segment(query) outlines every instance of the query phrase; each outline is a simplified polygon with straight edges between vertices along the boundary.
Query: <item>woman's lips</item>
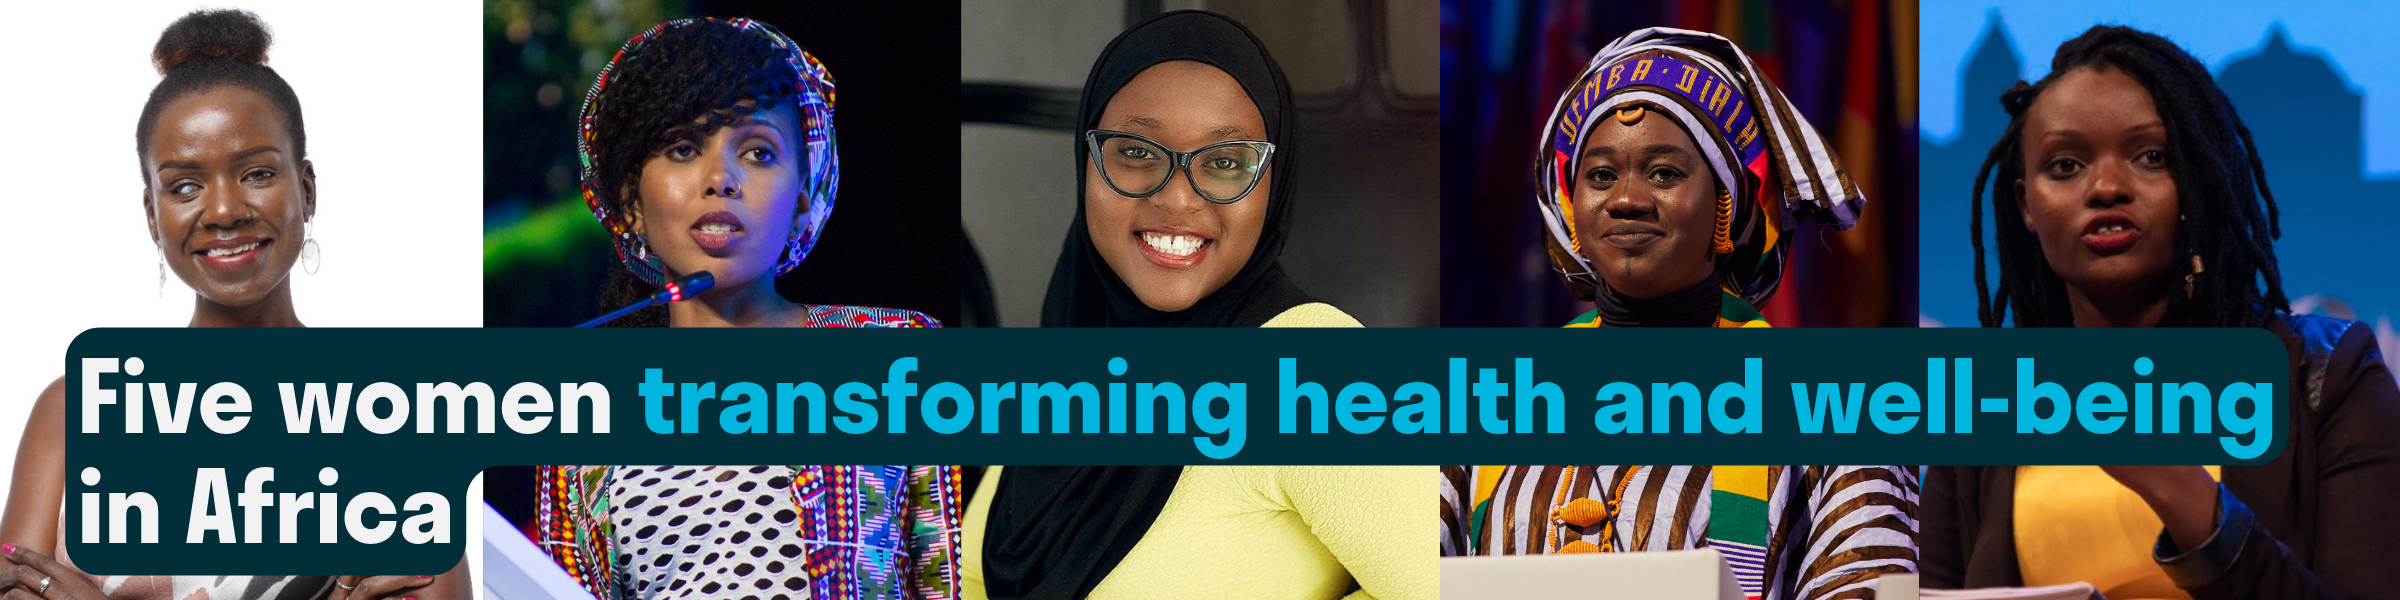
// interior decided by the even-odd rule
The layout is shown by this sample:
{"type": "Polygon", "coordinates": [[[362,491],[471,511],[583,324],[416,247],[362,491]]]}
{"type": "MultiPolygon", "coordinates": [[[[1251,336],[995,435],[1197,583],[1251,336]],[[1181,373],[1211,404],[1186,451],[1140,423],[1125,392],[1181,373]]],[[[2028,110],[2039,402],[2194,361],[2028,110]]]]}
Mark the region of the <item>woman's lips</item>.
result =
{"type": "Polygon", "coordinates": [[[1646,245],[1662,238],[1664,231],[1656,227],[1645,224],[1628,222],[1611,227],[1602,234],[1603,241],[1620,248],[1629,249],[1646,245]]]}
{"type": "Polygon", "coordinates": [[[243,237],[216,240],[203,245],[194,254],[200,258],[201,264],[219,270],[232,270],[241,268],[255,262],[261,253],[257,251],[272,241],[267,239],[256,237],[243,237]]]}
{"type": "Polygon", "coordinates": [[[2142,237],[2142,230],[2126,215],[2111,212],[2098,215],[2087,222],[2082,231],[2081,242],[2092,252],[2103,255],[2111,255],[2122,252],[2134,245],[2142,237]]]}
{"type": "Polygon", "coordinates": [[[712,256],[718,256],[737,241],[744,232],[743,224],[739,218],[732,213],[720,210],[704,214],[691,226],[690,233],[691,237],[704,251],[712,256]]]}
{"type": "Polygon", "coordinates": [[[1142,249],[1146,258],[1153,264],[1167,269],[1189,269],[1201,262],[1213,244],[1212,240],[1187,231],[1163,230],[1135,231],[1136,242],[1142,249]]]}

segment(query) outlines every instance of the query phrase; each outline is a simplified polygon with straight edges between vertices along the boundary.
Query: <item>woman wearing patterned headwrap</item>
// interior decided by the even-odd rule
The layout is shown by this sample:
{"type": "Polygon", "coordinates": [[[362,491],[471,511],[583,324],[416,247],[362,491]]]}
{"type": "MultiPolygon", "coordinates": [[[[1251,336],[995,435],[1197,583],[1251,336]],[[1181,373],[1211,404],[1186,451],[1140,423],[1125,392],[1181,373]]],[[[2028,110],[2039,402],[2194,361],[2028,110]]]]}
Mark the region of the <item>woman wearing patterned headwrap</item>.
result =
{"type": "MultiPolygon", "coordinates": [[[[1565,93],[1542,135],[1537,198],[1549,229],[1549,255],[1570,291],[1599,305],[1568,326],[1765,327],[1754,307],[1774,292],[1785,260],[1788,224],[1810,220],[1846,229],[1855,222],[1862,200],[1825,144],[1739,49],[1713,34],[1660,28],[1635,31],[1604,48],[1565,93]]],[[[1881,574],[1915,572],[1915,470],[1897,466],[1444,466],[1441,481],[1444,556],[1656,551],[1713,548],[1726,556],[1747,596],[1772,600],[1873,597],[1881,574]]]]}
{"type": "Polygon", "coordinates": [[[1672,326],[1764,327],[1755,308],[1775,292],[1788,256],[1788,233],[1795,222],[1812,221],[1844,230],[1854,225],[1864,200],[1826,143],[1739,48],[1712,34],[1654,27],[1635,32],[1603,48],[1559,101],[1540,138],[1536,201],[1546,222],[1548,255],[1570,292],[1599,306],[1569,327],[1672,326]]]}
{"type": "Polygon", "coordinates": [[[866,307],[801,305],[778,294],[773,280],[797,266],[815,245],[833,208],[839,176],[833,121],[836,86],[825,66],[771,26],[749,20],[686,19],[663,24],[630,40],[596,79],[581,114],[578,144],[582,160],[582,192],[591,210],[610,234],[625,270],[613,279],[603,301],[610,310],[652,295],[666,282],[704,271],[713,275],[716,286],[688,300],[638,312],[611,324],[637,326],[939,326],[931,317],[913,311],[866,307]]]}

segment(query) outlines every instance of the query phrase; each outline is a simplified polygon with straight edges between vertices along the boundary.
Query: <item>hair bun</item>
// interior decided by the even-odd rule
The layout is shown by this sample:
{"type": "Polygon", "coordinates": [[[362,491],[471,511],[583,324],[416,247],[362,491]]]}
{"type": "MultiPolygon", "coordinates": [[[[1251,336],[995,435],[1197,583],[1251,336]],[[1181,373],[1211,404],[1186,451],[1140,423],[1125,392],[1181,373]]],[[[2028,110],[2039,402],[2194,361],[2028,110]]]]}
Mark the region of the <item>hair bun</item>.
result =
{"type": "Polygon", "coordinates": [[[265,24],[254,14],[241,9],[196,10],[177,20],[162,33],[153,52],[154,64],[162,75],[191,61],[203,58],[225,59],[253,65],[263,65],[266,61],[266,51],[271,42],[271,36],[265,24]]]}

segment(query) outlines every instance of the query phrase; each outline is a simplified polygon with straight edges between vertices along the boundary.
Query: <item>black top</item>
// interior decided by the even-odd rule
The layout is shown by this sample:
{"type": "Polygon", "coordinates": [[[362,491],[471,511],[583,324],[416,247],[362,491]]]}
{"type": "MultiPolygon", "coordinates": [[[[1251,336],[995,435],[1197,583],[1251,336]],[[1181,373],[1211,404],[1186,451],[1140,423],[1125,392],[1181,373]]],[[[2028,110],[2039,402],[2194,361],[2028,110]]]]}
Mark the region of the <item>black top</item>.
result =
{"type": "MultiPolygon", "coordinates": [[[[2192,549],[2161,543],[2155,555],[2174,582],[2199,600],[2236,599],[2400,598],[2400,393],[2368,327],[2353,321],[2311,316],[2282,316],[2266,324],[2286,344],[2292,385],[2287,448],[2264,465],[2223,467],[2217,533],[2192,549]]],[[[2013,532],[2016,467],[1932,467],[1921,502],[1920,563],[1926,589],[2022,586],[2013,532]]]]}

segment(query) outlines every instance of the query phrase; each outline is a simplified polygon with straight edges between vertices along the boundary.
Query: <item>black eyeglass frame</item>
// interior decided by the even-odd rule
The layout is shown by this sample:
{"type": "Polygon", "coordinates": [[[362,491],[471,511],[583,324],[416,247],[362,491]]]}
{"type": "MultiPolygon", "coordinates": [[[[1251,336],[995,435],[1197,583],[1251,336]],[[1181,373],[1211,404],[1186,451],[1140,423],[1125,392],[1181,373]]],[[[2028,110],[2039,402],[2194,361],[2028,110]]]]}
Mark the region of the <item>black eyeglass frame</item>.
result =
{"type": "Polygon", "coordinates": [[[1214,204],[1226,205],[1238,202],[1247,196],[1266,175],[1265,169],[1271,167],[1275,145],[1270,142],[1254,140],[1234,140],[1210,144],[1189,152],[1177,152],[1154,140],[1134,133],[1102,129],[1091,129],[1084,134],[1091,163],[1111,189],[1124,196],[1138,199],[1147,198],[1165,189],[1172,180],[1174,171],[1179,169],[1185,174],[1187,184],[1202,198],[1214,204]],[[1169,171],[1158,184],[1145,191],[1133,192],[1116,183],[1108,174],[1108,168],[1102,162],[1103,144],[1107,139],[1117,137],[1130,138],[1150,145],[1167,154],[1171,158],[1169,171]],[[1189,164],[1194,157],[1225,147],[1246,147],[1260,152],[1261,172],[1250,179],[1242,192],[1226,199],[1215,198],[1198,186],[1189,164]]]}

